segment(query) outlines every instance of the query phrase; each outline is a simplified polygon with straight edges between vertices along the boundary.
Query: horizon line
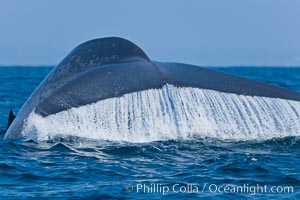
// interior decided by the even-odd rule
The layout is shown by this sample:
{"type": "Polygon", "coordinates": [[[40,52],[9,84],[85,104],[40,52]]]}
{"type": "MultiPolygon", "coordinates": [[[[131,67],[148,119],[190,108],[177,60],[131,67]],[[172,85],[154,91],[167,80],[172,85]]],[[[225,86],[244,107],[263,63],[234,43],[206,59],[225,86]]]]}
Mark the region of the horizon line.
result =
{"type": "MultiPolygon", "coordinates": [[[[241,65],[199,65],[199,67],[231,67],[279,67],[283,68],[285,67],[287,68],[292,67],[296,67],[294,68],[300,67],[300,65],[247,65],[249,64],[245,65],[239,64],[241,65]]],[[[51,68],[58,66],[56,65],[52,65],[44,64],[38,65],[34,64],[30,65],[22,64],[23,65],[18,64],[14,65],[1,65],[0,63],[0,67],[2,68],[17,67],[37,67],[35,68],[42,67],[53,67],[51,68]]],[[[196,64],[191,64],[194,65],[196,64]]]]}

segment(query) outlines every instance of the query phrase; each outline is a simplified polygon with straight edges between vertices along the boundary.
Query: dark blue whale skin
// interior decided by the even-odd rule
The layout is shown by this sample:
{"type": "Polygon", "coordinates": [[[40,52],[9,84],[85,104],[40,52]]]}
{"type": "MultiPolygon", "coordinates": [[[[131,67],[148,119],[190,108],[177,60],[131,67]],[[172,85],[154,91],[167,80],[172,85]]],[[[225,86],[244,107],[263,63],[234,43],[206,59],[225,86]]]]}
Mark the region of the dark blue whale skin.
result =
{"type": "Polygon", "coordinates": [[[33,93],[21,109],[6,133],[5,139],[17,138],[22,137],[21,133],[24,121],[32,111],[44,117],[72,108],[100,101],[101,100],[113,97],[119,97],[125,94],[155,88],[159,88],[168,83],[180,87],[192,87],[215,90],[222,92],[253,96],[277,98],[300,101],[300,94],[284,89],[255,81],[220,72],[214,70],[192,65],[177,63],[166,63],[151,61],[143,50],[128,40],[116,37],[110,37],[108,38],[96,39],[84,43],[75,48],[64,60],[53,69],[33,93]]]}

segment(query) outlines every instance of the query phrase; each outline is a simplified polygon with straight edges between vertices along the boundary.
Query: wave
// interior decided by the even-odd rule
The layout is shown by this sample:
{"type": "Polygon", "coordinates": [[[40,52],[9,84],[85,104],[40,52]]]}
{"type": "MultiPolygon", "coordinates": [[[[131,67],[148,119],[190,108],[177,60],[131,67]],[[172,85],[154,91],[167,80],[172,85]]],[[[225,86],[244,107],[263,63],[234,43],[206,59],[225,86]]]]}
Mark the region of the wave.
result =
{"type": "Polygon", "coordinates": [[[268,140],[274,138],[281,138],[295,136],[300,136],[300,102],[295,101],[264,97],[249,96],[226,93],[206,89],[202,89],[187,87],[176,87],[169,84],[160,89],[151,89],[127,94],[121,97],[107,99],[91,104],[63,111],[43,118],[33,111],[25,122],[22,133],[27,138],[39,141],[45,141],[60,137],[72,136],[89,139],[136,142],[149,142],[154,141],[199,138],[217,138],[223,140],[245,141],[250,140],[268,140]]]}

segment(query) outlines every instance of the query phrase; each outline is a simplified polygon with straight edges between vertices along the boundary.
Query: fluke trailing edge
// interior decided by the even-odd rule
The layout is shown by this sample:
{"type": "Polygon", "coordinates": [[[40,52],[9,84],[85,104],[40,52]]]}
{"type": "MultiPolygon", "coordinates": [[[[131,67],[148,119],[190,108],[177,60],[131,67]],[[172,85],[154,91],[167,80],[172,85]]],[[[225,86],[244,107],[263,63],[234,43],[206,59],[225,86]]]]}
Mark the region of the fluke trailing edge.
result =
{"type": "Polygon", "coordinates": [[[15,138],[22,137],[22,131],[24,124],[30,113],[34,112],[40,116],[45,117],[70,109],[98,102],[102,100],[114,97],[120,97],[126,94],[150,89],[161,88],[166,84],[170,84],[176,87],[188,87],[204,89],[249,96],[254,96],[276,98],[291,100],[300,101],[300,95],[294,92],[266,84],[227,74],[210,69],[186,64],[176,63],[166,63],[151,61],[141,48],[129,41],[121,38],[113,37],[108,38],[96,39],[84,43],[75,48],[62,62],[55,67],[43,81],[23,106],[13,122],[7,131],[5,138],[15,138]]]}

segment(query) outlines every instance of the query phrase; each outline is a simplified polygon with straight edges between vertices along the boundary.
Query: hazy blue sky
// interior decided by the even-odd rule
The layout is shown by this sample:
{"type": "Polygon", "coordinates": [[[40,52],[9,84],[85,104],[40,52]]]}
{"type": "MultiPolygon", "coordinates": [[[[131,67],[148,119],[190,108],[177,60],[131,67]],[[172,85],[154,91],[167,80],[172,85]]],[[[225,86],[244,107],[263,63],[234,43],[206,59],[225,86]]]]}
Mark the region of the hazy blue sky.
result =
{"type": "Polygon", "coordinates": [[[201,65],[225,66],[232,65],[300,65],[300,0],[208,0],[204,1],[198,0],[183,0],[179,1],[171,0],[151,0],[147,1],[137,0],[109,0],[105,1],[97,0],[42,0],[0,0],[0,65],[39,65],[44,64],[49,65],[56,64],[72,49],[79,44],[90,39],[111,36],[119,36],[124,37],[134,42],[144,49],[147,54],[154,60],[183,62],[201,65]]]}

